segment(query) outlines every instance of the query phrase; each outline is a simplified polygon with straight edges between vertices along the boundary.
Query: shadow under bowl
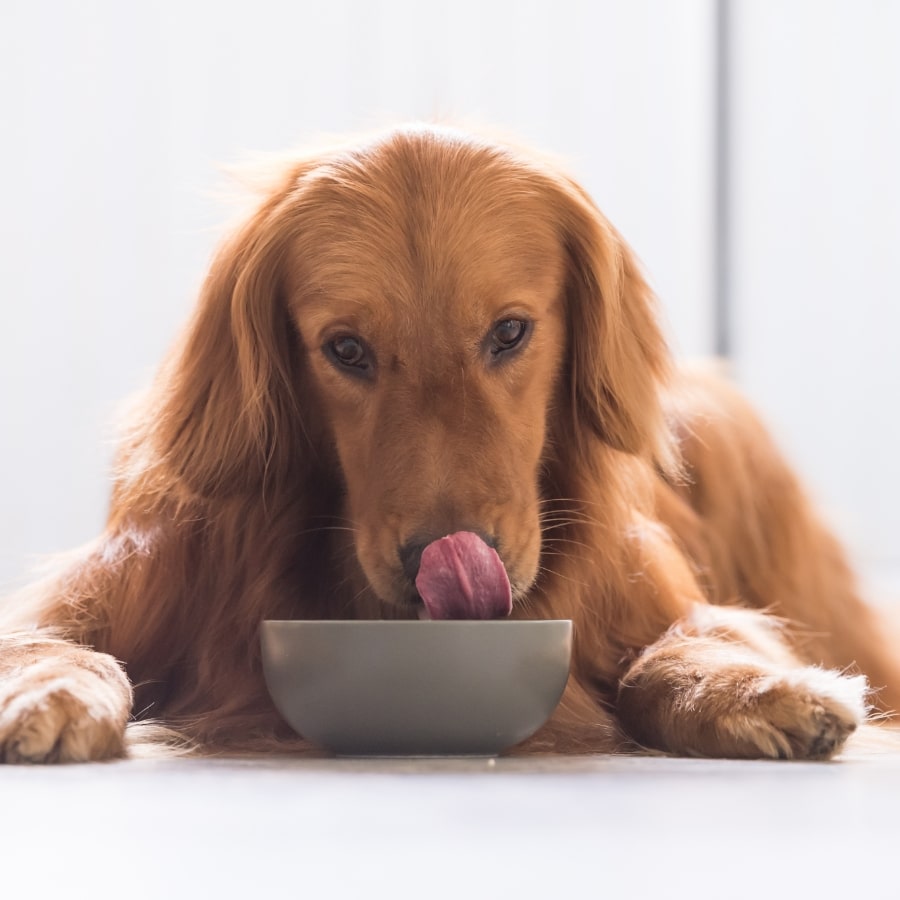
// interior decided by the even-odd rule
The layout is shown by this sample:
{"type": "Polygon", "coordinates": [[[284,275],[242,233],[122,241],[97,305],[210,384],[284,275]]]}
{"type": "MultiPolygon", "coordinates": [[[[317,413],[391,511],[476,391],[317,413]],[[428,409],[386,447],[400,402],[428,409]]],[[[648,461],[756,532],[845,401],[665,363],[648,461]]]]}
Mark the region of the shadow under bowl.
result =
{"type": "Polygon", "coordinates": [[[493,756],[528,738],[550,718],[562,695],[568,677],[572,642],[571,620],[521,621],[265,621],[260,626],[265,680],[274,703],[287,722],[305,738],[341,756],[493,756]]]}

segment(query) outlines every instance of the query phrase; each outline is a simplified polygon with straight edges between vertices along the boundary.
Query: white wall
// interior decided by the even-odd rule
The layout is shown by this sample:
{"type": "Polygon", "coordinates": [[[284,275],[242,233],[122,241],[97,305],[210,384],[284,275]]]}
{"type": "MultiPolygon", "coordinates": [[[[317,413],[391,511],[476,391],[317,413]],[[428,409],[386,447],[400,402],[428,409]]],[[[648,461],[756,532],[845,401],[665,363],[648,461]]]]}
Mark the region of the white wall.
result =
{"type": "MultiPolygon", "coordinates": [[[[221,180],[215,166],[251,150],[281,149],[325,131],[343,131],[411,117],[469,119],[502,126],[564,157],[640,253],[664,302],[676,347],[684,356],[708,352],[712,345],[712,0],[482,3],[465,0],[451,5],[343,0],[318,5],[197,1],[139,4],[5,0],[0,9],[0,493],[0,585],[20,576],[31,558],[87,540],[102,526],[115,404],[146,380],[189,308],[226,211],[209,197],[221,180]]],[[[732,273],[736,370],[871,577],[900,580],[900,473],[893,460],[900,448],[900,359],[894,338],[900,323],[900,4],[874,0],[734,0],[732,273]]]]}
{"type": "Polygon", "coordinates": [[[744,0],[735,9],[734,197],[733,258],[737,376],[763,409],[878,590],[900,594],[900,350],[900,4],[875,0],[744,0]]]}
{"type": "Polygon", "coordinates": [[[207,196],[221,179],[215,167],[250,150],[279,150],[324,131],[341,131],[411,117],[465,118],[505,127],[547,150],[562,153],[645,260],[666,307],[677,345],[691,355],[709,350],[712,60],[711,0],[619,2],[459,2],[447,4],[337,0],[321,4],[224,0],[166,0],[143,5],[106,0],[5,0],[0,8],[0,334],[0,585],[19,576],[31,558],[89,540],[102,525],[107,495],[108,425],[119,400],[146,381],[189,308],[225,212],[207,196]]]}

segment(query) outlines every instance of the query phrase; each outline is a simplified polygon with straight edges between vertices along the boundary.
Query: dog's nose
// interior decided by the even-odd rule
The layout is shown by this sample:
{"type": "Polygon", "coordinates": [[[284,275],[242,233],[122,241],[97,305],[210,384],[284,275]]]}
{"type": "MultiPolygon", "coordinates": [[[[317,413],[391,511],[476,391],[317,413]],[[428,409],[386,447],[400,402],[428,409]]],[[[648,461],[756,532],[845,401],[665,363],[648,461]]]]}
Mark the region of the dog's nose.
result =
{"type": "MultiPolygon", "coordinates": [[[[398,553],[402,568],[408,579],[414,584],[420,567],[422,554],[427,546],[444,535],[424,537],[420,536],[414,537],[399,548],[398,553]]],[[[477,531],[475,532],[490,548],[497,549],[497,540],[492,536],[477,531]]]]}

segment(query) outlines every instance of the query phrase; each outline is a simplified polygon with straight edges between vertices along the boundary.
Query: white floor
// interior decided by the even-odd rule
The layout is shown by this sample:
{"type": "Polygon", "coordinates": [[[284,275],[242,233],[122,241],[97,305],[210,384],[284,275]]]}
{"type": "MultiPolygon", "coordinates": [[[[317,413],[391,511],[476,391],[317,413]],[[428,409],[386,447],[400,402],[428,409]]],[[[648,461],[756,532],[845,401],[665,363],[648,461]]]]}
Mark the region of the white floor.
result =
{"type": "Polygon", "coordinates": [[[417,898],[626,897],[755,898],[900,897],[895,861],[900,850],[900,754],[881,754],[816,764],[587,757],[483,760],[142,760],[57,767],[0,767],[0,897],[75,898],[417,898]]]}

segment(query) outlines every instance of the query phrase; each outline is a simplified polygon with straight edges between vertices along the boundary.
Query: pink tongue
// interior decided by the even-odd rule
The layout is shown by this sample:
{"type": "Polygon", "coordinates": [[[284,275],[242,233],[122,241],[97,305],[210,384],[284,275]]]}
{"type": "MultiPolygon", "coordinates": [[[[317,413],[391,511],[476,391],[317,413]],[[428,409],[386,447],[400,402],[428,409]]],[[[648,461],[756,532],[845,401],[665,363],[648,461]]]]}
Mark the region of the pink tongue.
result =
{"type": "Polygon", "coordinates": [[[489,619],[509,615],[511,608],[511,589],[507,574],[499,555],[476,534],[463,531],[433,541],[423,551],[416,581],[416,586],[431,619],[489,619]]]}

